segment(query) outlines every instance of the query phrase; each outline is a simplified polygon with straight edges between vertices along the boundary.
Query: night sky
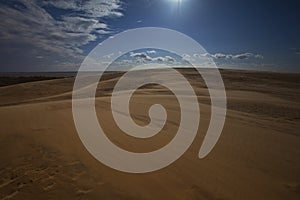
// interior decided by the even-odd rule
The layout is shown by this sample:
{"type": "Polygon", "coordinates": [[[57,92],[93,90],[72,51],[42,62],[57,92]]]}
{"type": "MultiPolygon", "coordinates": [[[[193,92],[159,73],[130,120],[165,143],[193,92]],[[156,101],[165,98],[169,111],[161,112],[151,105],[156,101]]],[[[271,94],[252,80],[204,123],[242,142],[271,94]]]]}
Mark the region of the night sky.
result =
{"type": "MultiPolygon", "coordinates": [[[[0,71],[5,72],[52,71],[72,71],[77,70],[85,56],[98,44],[109,37],[126,30],[142,27],[162,27],[172,29],[184,33],[199,42],[208,52],[207,56],[211,57],[220,68],[254,69],[260,70],[300,72],[300,1],[293,0],[281,1],[273,0],[268,1],[260,0],[180,0],[92,0],[44,0],[0,0],[0,16],[1,20],[0,39],[0,60],[1,64],[0,71]]],[[[156,56],[149,49],[143,52],[131,52],[126,55],[131,58],[140,57],[142,53],[156,61],[160,58],[173,61],[163,52],[156,51],[156,56]]]]}

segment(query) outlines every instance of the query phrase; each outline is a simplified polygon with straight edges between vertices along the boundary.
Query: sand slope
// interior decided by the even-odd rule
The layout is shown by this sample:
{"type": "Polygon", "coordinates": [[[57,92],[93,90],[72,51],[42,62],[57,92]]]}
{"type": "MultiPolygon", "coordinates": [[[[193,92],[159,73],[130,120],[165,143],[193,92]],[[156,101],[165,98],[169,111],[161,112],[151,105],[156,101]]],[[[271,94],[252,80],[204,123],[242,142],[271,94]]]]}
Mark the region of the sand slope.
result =
{"type": "MultiPolygon", "coordinates": [[[[225,70],[222,73],[227,91],[229,110],[222,136],[213,151],[204,159],[200,160],[197,156],[209,123],[210,113],[210,100],[205,86],[194,70],[180,70],[191,81],[199,98],[201,113],[200,129],[194,142],[187,152],[175,163],[159,171],[145,174],[130,174],[119,172],[107,167],[96,160],[86,151],[77,134],[73,121],[70,101],[73,78],[50,80],[24,83],[0,87],[0,123],[1,127],[0,140],[0,199],[300,199],[300,135],[299,74],[287,74],[225,70]]],[[[116,144],[125,149],[137,152],[146,152],[161,148],[175,136],[180,115],[176,98],[164,88],[157,86],[150,86],[140,89],[132,99],[136,106],[131,108],[132,115],[137,124],[143,125],[149,122],[147,110],[151,104],[158,102],[166,106],[168,113],[168,123],[160,133],[152,138],[144,140],[132,138],[122,133],[115,125],[109,107],[111,89],[117,80],[118,74],[106,76],[98,91],[96,105],[98,116],[109,138],[116,144]]]]}

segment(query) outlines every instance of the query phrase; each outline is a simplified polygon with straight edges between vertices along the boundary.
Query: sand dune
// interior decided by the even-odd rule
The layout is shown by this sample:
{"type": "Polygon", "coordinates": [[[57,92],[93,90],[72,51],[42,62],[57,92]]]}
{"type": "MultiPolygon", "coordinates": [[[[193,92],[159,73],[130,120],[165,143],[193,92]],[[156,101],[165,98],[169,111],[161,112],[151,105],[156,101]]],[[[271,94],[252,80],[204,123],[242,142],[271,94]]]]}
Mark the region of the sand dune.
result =
{"type": "MultiPolygon", "coordinates": [[[[300,108],[299,99],[300,75],[263,72],[228,70],[222,70],[228,98],[228,111],[224,129],[221,138],[209,156],[203,159],[198,159],[198,152],[208,127],[210,116],[210,99],[204,83],[194,70],[182,69],[180,71],[188,78],[197,93],[200,104],[201,114],[200,127],[195,141],[185,154],[173,164],[159,171],[143,174],[130,174],[116,171],[102,164],[90,155],[80,141],[73,122],[71,98],[74,78],[67,78],[21,83],[0,87],[0,121],[1,125],[0,144],[0,199],[300,199],[300,108]]],[[[136,152],[149,152],[160,148],[172,140],[176,132],[180,115],[177,100],[167,89],[156,85],[142,87],[132,99],[135,106],[131,108],[132,117],[137,124],[144,125],[149,122],[147,109],[154,103],[160,103],[166,107],[168,112],[167,124],[159,134],[149,139],[135,139],[121,132],[113,120],[110,108],[110,93],[121,73],[106,75],[97,90],[96,107],[99,120],[111,141],[125,149],[136,152]]]]}

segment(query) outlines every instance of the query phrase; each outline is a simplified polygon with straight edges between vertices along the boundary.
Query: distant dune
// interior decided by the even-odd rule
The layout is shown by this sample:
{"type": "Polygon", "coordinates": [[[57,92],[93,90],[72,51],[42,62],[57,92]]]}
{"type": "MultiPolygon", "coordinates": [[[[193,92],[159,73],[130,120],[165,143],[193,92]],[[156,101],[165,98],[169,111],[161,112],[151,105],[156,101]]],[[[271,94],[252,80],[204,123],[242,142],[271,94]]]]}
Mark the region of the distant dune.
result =
{"type": "MultiPolygon", "coordinates": [[[[228,111],[224,129],[219,141],[211,153],[201,161],[197,155],[209,124],[210,114],[210,99],[204,82],[193,69],[178,69],[189,80],[198,96],[201,112],[200,128],[193,144],[183,156],[171,165],[158,171],[144,174],[129,174],[116,171],[102,164],[91,156],[80,141],[73,121],[71,100],[74,77],[47,80],[33,79],[7,81],[7,79],[0,78],[0,120],[1,125],[0,144],[0,199],[188,199],[250,199],[300,199],[300,74],[229,70],[221,70],[228,98],[228,111]]],[[[149,122],[148,107],[154,103],[160,103],[167,108],[168,114],[167,124],[159,134],[151,138],[143,140],[134,138],[122,133],[113,120],[110,108],[110,97],[113,87],[122,73],[105,74],[97,90],[96,106],[98,117],[108,136],[114,143],[125,149],[136,152],[149,152],[160,148],[169,142],[175,135],[179,121],[180,114],[177,100],[166,88],[156,85],[147,85],[139,89],[132,99],[135,106],[130,106],[133,119],[137,124],[144,125],[149,122]]]]}

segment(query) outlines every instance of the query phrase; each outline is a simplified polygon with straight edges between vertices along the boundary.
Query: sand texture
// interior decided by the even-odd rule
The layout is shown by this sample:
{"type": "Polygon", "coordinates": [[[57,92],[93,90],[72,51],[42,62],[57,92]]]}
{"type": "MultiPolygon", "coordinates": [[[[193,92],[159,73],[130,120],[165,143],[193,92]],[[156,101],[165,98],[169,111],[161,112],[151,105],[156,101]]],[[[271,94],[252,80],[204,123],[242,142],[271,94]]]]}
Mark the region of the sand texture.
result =
{"type": "MultiPolygon", "coordinates": [[[[224,130],[217,144],[211,153],[205,159],[198,159],[198,153],[210,121],[210,100],[206,86],[195,70],[182,69],[178,70],[189,79],[198,97],[201,113],[200,127],[195,140],[186,153],[178,160],[166,168],[146,174],[130,174],[117,171],[102,164],[91,156],[80,141],[73,122],[71,97],[74,78],[63,78],[5,85],[0,88],[0,199],[164,199],[243,199],[247,200],[260,199],[300,199],[300,74],[294,74],[230,70],[222,70],[228,101],[228,109],[224,130]]],[[[167,124],[159,134],[147,139],[136,139],[125,134],[115,125],[110,108],[110,95],[113,87],[121,73],[106,74],[97,89],[96,108],[99,120],[109,138],[118,146],[134,152],[147,152],[156,150],[167,144],[176,134],[180,117],[179,107],[176,98],[166,88],[156,85],[148,85],[138,90],[132,98],[131,114],[136,124],[143,125],[149,124],[148,107],[155,103],[160,103],[167,108],[168,115],[167,124]]]]}

